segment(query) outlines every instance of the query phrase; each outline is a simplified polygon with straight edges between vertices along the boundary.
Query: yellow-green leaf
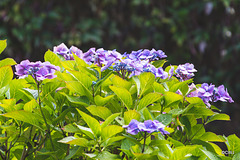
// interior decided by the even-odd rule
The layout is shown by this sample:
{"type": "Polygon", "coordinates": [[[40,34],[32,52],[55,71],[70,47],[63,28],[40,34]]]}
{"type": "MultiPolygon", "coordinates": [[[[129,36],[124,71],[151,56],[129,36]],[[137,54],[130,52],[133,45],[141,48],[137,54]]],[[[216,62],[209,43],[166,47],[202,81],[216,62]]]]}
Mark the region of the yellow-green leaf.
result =
{"type": "Polygon", "coordinates": [[[112,115],[112,113],[107,107],[97,106],[92,105],[88,107],[87,106],[88,111],[93,115],[97,116],[105,120],[111,115],[112,115]]]}
{"type": "Polygon", "coordinates": [[[2,53],[7,46],[7,40],[0,40],[0,55],[2,53]]]}
{"type": "Polygon", "coordinates": [[[127,108],[128,110],[132,108],[132,97],[129,91],[124,88],[117,87],[113,86],[109,86],[109,87],[117,96],[127,108]]]}
{"type": "Polygon", "coordinates": [[[101,128],[99,122],[95,119],[87,114],[83,112],[78,109],[77,110],[82,117],[83,119],[91,129],[94,134],[94,135],[98,137],[99,136],[101,132],[101,128]]]}
{"type": "Polygon", "coordinates": [[[134,110],[128,110],[130,111],[126,111],[124,114],[124,122],[127,126],[129,124],[132,119],[139,120],[141,116],[141,115],[138,111],[134,110]]]}
{"type": "Polygon", "coordinates": [[[76,145],[86,147],[90,146],[89,145],[89,141],[87,139],[83,138],[78,138],[71,136],[67,137],[66,137],[58,141],[58,142],[68,144],[76,145]]]}
{"type": "Polygon", "coordinates": [[[151,104],[158,100],[162,97],[162,94],[156,92],[154,93],[150,93],[146,95],[141,99],[139,104],[137,108],[138,112],[139,111],[145,107],[146,107],[151,104]]]}
{"type": "Polygon", "coordinates": [[[2,67],[8,65],[12,66],[13,65],[17,64],[14,59],[10,58],[7,58],[0,61],[0,67],[2,67]]]}
{"type": "Polygon", "coordinates": [[[27,111],[32,112],[34,108],[35,108],[39,105],[38,104],[35,99],[30,100],[32,101],[27,102],[24,106],[24,110],[27,111]]]}
{"type": "Polygon", "coordinates": [[[110,125],[102,129],[101,136],[103,140],[104,140],[113,136],[123,131],[123,128],[121,126],[115,125],[110,125]]]}
{"type": "Polygon", "coordinates": [[[1,67],[0,70],[0,88],[1,88],[5,86],[8,84],[9,84],[13,77],[13,72],[11,66],[3,66],[5,67],[1,67]]]}

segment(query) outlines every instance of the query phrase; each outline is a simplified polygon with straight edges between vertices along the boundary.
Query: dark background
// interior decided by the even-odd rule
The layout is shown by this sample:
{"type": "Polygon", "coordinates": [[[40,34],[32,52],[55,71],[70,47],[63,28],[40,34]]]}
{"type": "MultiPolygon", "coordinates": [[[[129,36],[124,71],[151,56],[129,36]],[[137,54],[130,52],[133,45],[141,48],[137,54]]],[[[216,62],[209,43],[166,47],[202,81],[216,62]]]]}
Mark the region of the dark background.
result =
{"type": "Polygon", "coordinates": [[[32,61],[43,60],[44,52],[63,42],[69,47],[73,44],[85,52],[92,47],[108,49],[110,50],[115,49],[122,53],[144,48],[149,49],[162,49],[168,56],[168,64],[182,64],[187,62],[193,63],[198,71],[196,74],[195,83],[212,83],[217,86],[224,84],[230,94],[234,98],[235,104],[221,103],[217,103],[216,106],[231,116],[231,122],[213,122],[208,125],[207,129],[227,136],[234,133],[240,136],[240,101],[239,101],[240,89],[240,0],[130,0],[43,0],[39,1],[21,0],[0,0],[0,39],[8,39],[8,46],[0,58],[11,57],[15,59],[18,63],[22,60],[29,59],[32,61]]]}

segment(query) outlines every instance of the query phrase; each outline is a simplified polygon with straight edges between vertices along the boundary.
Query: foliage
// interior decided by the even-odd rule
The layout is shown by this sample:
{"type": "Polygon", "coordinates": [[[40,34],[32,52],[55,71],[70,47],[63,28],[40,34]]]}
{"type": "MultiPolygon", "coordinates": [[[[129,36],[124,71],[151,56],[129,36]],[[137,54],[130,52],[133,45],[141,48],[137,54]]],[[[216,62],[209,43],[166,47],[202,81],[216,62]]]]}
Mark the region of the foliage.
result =
{"type": "Polygon", "coordinates": [[[232,96],[236,99],[240,93],[239,70],[240,33],[239,24],[240,15],[239,10],[240,5],[239,0],[201,0],[197,1],[187,0],[175,0],[169,1],[149,0],[134,0],[128,1],[106,0],[98,1],[94,0],[82,1],[64,1],[52,0],[32,1],[22,0],[18,1],[12,0],[1,0],[0,5],[0,33],[1,39],[7,38],[10,45],[9,49],[5,52],[5,56],[14,58],[18,62],[26,58],[33,60],[43,60],[43,52],[55,45],[64,42],[69,45],[76,45],[85,50],[93,46],[111,49],[116,48],[121,52],[135,50],[139,48],[160,48],[170,54],[169,61],[173,64],[188,62],[194,63],[198,69],[197,79],[198,83],[208,82],[212,82],[218,85],[224,83],[232,93],[232,96]]]}
{"type": "MultiPolygon", "coordinates": [[[[140,73],[135,75],[127,74],[122,78],[119,70],[114,70],[115,63],[122,62],[127,59],[128,55],[122,59],[108,59],[109,55],[104,58],[112,63],[104,63],[98,67],[100,61],[95,61],[100,53],[94,52],[92,63],[87,63],[73,53],[66,53],[73,56],[73,60],[66,60],[63,55],[48,50],[45,54],[45,62],[32,63],[28,61],[16,65],[17,73],[21,78],[13,78],[13,71],[10,65],[15,65],[14,60],[9,61],[1,60],[0,77],[1,81],[0,86],[0,141],[1,145],[0,152],[1,159],[110,159],[158,159],[162,160],[167,159],[238,159],[240,152],[240,139],[235,135],[223,136],[204,130],[207,124],[216,120],[230,120],[229,116],[220,112],[213,105],[209,106],[196,94],[189,94],[200,90],[204,87],[198,84],[192,89],[193,79],[188,79],[177,78],[175,71],[177,66],[162,68],[166,60],[149,61],[146,55],[151,58],[156,53],[148,50],[141,51],[137,54],[146,58],[138,62],[148,61],[147,65],[153,70],[146,70],[146,67],[141,67],[140,73]],[[46,71],[46,74],[55,74],[55,76],[46,77],[45,72],[38,72],[47,65],[55,70],[46,71]],[[224,152],[213,142],[222,142],[226,144],[228,152],[224,152]],[[105,65],[109,66],[105,70],[101,71],[105,65]],[[37,79],[39,74],[45,78],[37,79]],[[161,69],[161,74],[166,76],[158,76],[161,69]],[[222,153],[231,153],[226,156],[222,153]]],[[[214,94],[222,101],[234,102],[225,90],[218,90],[214,87],[214,94]]],[[[139,64],[132,68],[121,69],[121,73],[133,72],[139,68],[139,64]]],[[[102,50],[102,53],[110,53],[115,55],[116,52],[102,50]]],[[[205,90],[208,96],[212,90],[205,90]]],[[[207,102],[213,104],[213,100],[207,102]]],[[[90,53],[86,51],[83,55],[90,53]]],[[[185,68],[181,64],[181,69],[185,68]]]]}

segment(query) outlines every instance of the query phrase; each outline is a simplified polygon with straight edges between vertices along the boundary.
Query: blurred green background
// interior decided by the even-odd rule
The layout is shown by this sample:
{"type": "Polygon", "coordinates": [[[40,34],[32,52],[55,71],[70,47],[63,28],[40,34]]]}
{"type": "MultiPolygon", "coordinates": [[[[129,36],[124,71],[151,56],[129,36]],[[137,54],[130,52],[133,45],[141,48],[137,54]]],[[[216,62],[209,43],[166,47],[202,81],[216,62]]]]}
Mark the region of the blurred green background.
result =
{"type": "Polygon", "coordinates": [[[240,126],[240,99],[239,101],[240,90],[240,0],[79,0],[43,0],[39,1],[21,0],[0,0],[0,39],[8,39],[8,46],[0,58],[9,57],[13,58],[18,62],[24,59],[29,59],[33,61],[39,60],[43,60],[43,56],[46,51],[63,42],[69,47],[74,45],[86,52],[91,47],[110,49],[116,49],[122,53],[143,48],[152,49],[162,49],[168,56],[168,64],[182,64],[188,62],[193,63],[198,71],[195,79],[195,83],[201,83],[206,82],[215,84],[217,86],[224,84],[233,98],[235,102],[234,104],[220,103],[215,105],[224,112],[230,114],[232,121],[228,122],[209,124],[209,129],[218,133],[227,135],[235,133],[239,136],[240,126]]]}

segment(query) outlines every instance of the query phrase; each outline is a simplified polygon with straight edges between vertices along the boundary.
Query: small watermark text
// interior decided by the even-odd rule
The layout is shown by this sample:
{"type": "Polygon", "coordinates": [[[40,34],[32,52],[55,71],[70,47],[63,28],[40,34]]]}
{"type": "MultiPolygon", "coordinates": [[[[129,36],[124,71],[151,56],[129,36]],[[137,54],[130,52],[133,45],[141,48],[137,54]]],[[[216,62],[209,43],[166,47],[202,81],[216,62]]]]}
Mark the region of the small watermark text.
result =
{"type": "Polygon", "coordinates": [[[234,151],[222,151],[222,154],[227,155],[234,154],[234,151]]]}

